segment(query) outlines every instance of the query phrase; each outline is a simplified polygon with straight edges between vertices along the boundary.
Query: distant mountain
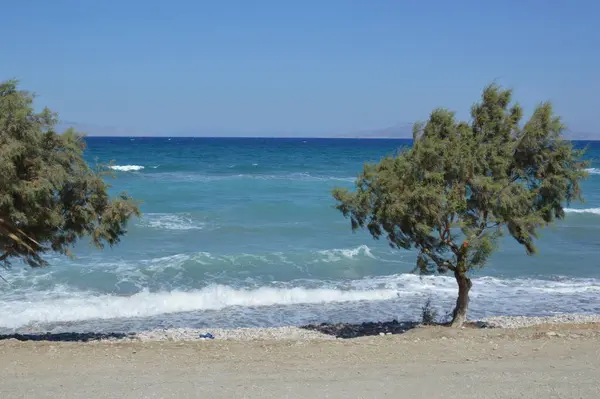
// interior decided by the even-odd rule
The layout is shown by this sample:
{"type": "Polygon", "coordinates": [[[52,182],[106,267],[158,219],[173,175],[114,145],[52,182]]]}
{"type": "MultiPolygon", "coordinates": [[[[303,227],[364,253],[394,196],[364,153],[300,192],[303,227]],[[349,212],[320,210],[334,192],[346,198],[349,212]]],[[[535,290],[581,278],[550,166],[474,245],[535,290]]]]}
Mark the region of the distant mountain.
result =
{"type": "Polygon", "coordinates": [[[568,131],[565,133],[565,137],[570,140],[580,140],[587,141],[585,140],[594,141],[600,140],[600,134],[596,133],[586,132],[578,132],[568,131]]]}
{"type": "Polygon", "coordinates": [[[401,139],[412,138],[412,132],[413,124],[406,123],[402,123],[389,127],[381,129],[360,131],[361,132],[350,133],[342,135],[336,136],[342,138],[380,138],[385,139],[396,138],[401,139]]]}
{"type": "MultiPolygon", "coordinates": [[[[184,130],[167,134],[162,134],[155,132],[151,132],[125,128],[105,126],[100,126],[69,121],[61,121],[57,126],[59,133],[71,127],[80,132],[92,136],[120,137],[161,136],[181,136],[198,137],[203,136],[212,137],[216,136],[223,137],[318,137],[351,138],[392,139],[412,139],[412,123],[400,123],[393,126],[381,129],[366,130],[343,134],[313,134],[309,135],[298,132],[280,132],[269,134],[258,134],[254,133],[238,134],[233,134],[228,131],[212,129],[208,131],[206,130],[184,130]]],[[[596,133],[576,131],[568,131],[564,134],[568,140],[600,140],[600,134],[596,133]]]]}
{"type": "MultiPolygon", "coordinates": [[[[412,132],[413,124],[407,123],[402,123],[384,129],[368,130],[336,136],[340,138],[377,138],[388,139],[392,138],[405,139],[407,138],[412,139],[412,132]]],[[[567,131],[565,134],[565,138],[569,140],[600,140],[600,134],[596,133],[576,131],[567,131]]]]}
{"type": "Polygon", "coordinates": [[[141,132],[136,130],[123,128],[91,125],[70,121],[61,121],[57,126],[57,130],[61,132],[69,128],[73,128],[80,133],[84,133],[89,136],[121,137],[138,136],[151,136],[156,134],[145,132],[141,132]]]}

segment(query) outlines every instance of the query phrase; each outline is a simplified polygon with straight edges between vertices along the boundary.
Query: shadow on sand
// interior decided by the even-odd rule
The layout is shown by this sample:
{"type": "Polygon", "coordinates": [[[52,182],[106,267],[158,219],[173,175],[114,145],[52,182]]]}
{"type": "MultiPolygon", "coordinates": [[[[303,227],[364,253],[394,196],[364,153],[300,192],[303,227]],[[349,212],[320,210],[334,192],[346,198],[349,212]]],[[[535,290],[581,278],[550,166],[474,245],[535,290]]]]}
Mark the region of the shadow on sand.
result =
{"type": "Polygon", "coordinates": [[[396,320],[388,322],[368,322],[357,324],[342,323],[336,324],[330,324],[326,323],[318,324],[313,324],[302,326],[301,328],[320,332],[324,334],[346,339],[385,334],[402,334],[421,325],[421,323],[413,322],[400,322],[396,320]]]}
{"type": "Polygon", "coordinates": [[[15,339],[21,341],[41,341],[64,342],[85,342],[105,340],[112,340],[123,339],[131,337],[133,333],[128,334],[122,333],[42,333],[40,334],[6,334],[0,335],[0,341],[2,340],[15,339]]]}

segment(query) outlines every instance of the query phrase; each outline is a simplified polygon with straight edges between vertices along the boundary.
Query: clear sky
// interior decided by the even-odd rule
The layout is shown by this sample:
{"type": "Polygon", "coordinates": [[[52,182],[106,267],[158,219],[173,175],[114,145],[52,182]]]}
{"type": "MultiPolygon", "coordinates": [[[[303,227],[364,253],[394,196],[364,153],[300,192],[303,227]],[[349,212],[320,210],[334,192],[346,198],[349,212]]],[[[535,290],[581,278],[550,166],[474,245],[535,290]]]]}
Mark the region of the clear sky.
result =
{"type": "Polygon", "coordinates": [[[600,1],[586,0],[453,0],[301,0],[225,0],[213,1],[191,0],[23,0],[2,2],[0,32],[0,79],[19,78],[24,88],[37,92],[39,103],[59,112],[62,119],[87,124],[141,129],[149,133],[226,134],[272,133],[338,134],[421,120],[437,105],[454,109],[463,118],[485,84],[493,80],[515,89],[516,98],[529,110],[541,100],[551,100],[572,129],[587,132],[600,132],[600,34],[600,1]]]}

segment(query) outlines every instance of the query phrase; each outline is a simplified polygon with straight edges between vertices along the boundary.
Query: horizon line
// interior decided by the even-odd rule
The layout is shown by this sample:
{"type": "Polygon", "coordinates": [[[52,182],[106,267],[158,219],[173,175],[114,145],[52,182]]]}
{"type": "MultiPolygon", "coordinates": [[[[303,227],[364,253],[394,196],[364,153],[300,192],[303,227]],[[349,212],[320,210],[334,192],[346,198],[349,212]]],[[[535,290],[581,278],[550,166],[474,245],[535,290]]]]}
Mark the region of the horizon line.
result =
{"type": "MultiPolygon", "coordinates": [[[[242,138],[253,139],[295,139],[299,140],[316,139],[343,140],[413,140],[413,137],[365,137],[315,136],[166,136],[162,135],[150,136],[114,136],[92,135],[85,135],[84,133],[83,138],[162,138],[169,138],[184,139],[188,138],[211,139],[238,139],[242,138]]],[[[594,139],[573,138],[564,140],[571,141],[600,142],[600,138],[594,139]]]]}

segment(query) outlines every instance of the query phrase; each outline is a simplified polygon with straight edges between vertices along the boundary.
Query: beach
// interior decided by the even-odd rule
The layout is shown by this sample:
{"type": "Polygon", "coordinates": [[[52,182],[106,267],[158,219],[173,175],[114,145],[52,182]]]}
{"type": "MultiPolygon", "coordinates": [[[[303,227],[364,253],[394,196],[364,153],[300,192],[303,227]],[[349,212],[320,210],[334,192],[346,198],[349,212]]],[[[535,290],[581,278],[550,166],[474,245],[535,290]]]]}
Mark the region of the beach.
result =
{"type": "MultiPolygon", "coordinates": [[[[48,253],[49,268],[14,267],[3,274],[7,281],[0,294],[0,398],[235,398],[239,397],[280,398],[376,398],[380,397],[477,398],[600,398],[598,381],[600,325],[600,273],[597,265],[600,198],[600,164],[594,162],[585,188],[587,203],[568,208],[566,218],[544,232],[539,244],[540,256],[527,257],[519,244],[506,238],[484,269],[474,271],[468,328],[458,330],[417,324],[427,303],[439,321],[447,320],[457,298],[456,280],[450,275],[413,275],[416,252],[391,249],[384,240],[375,241],[365,232],[352,233],[348,222],[334,208],[330,190],[338,186],[350,187],[365,160],[377,160],[402,145],[399,141],[353,140],[90,138],[88,158],[114,162],[113,192],[124,190],[143,201],[143,215],[132,222],[120,246],[99,251],[78,243],[73,259],[48,253]],[[200,338],[210,332],[215,340],[200,338]]],[[[600,154],[600,147],[594,144],[589,155],[600,154]]]]}
{"type": "MultiPolygon", "coordinates": [[[[417,251],[391,249],[385,240],[375,240],[365,231],[352,232],[349,220],[337,211],[331,192],[335,187],[350,188],[366,162],[374,162],[412,143],[408,140],[370,140],[227,138],[116,138],[88,137],[86,155],[87,163],[114,161],[111,194],[125,191],[142,202],[142,216],[131,221],[120,245],[101,251],[90,247],[84,239],[73,248],[73,259],[52,253],[45,254],[50,267],[32,269],[18,265],[3,273],[10,285],[0,283],[0,334],[38,332],[109,332],[150,331],[159,329],[260,328],[321,323],[354,323],[371,320],[420,320],[422,306],[428,301],[441,318],[446,318],[456,302],[457,288],[453,275],[414,275],[417,251]]],[[[526,256],[523,246],[506,236],[483,269],[474,270],[469,318],[480,319],[492,316],[547,316],[559,313],[600,314],[600,270],[597,265],[600,199],[600,145],[591,142],[587,156],[592,160],[589,179],[584,182],[586,204],[570,203],[565,219],[540,232],[537,256],[526,256]]]]}
{"type": "Polygon", "coordinates": [[[333,398],[425,397],[438,398],[597,398],[600,394],[597,371],[600,366],[600,323],[542,324],[525,328],[475,328],[417,327],[400,334],[371,336],[353,339],[277,339],[182,341],[120,341],[64,342],[1,340],[0,398],[141,398],[188,397],[235,398],[239,397],[284,398],[326,397],[333,398]]]}
{"type": "Polygon", "coordinates": [[[461,398],[600,398],[600,135],[597,56],[599,2],[585,4],[561,2],[477,2],[323,2],[121,2],[4,2],[4,13],[0,92],[0,399],[21,398],[461,398]]]}

